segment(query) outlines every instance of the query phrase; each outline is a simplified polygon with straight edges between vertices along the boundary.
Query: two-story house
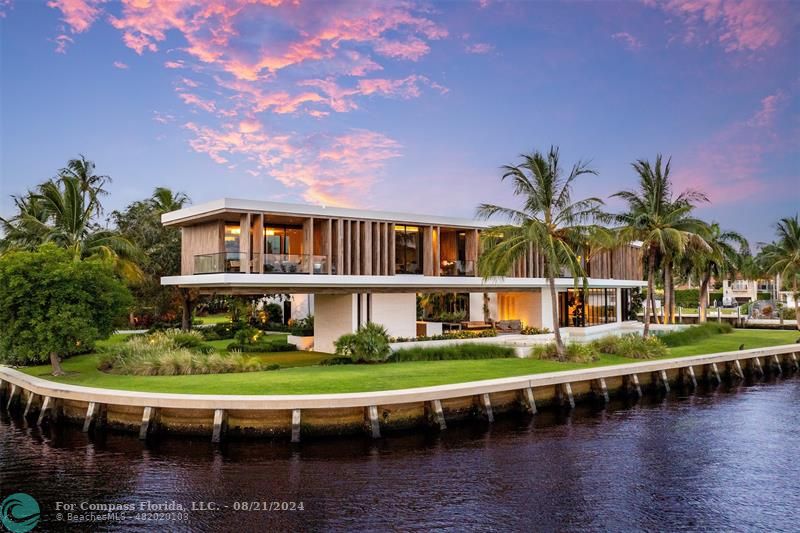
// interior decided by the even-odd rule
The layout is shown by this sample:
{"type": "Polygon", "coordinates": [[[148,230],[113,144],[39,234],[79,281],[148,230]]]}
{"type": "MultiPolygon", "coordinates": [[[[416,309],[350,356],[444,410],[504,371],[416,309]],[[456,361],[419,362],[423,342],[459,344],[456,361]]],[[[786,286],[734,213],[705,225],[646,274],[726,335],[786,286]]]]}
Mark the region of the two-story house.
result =
{"type": "MultiPolygon", "coordinates": [[[[505,277],[484,279],[477,270],[480,248],[480,232],[489,226],[487,222],[448,217],[233,199],[223,199],[164,214],[161,223],[182,228],[182,275],[162,278],[162,284],[198,289],[201,293],[254,295],[277,294],[313,295],[313,312],[315,316],[315,350],[333,352],[333,342],[343,334],[353,332],[368,321],[383,324],[393,337],[416,337],[416,294],[432,292],[469,294],[470,320],[484,320],[486,300],[490,302],[494,320],[518,319],[528,326],[553,329],[553,318],[550,292],[543,274],[543,258],[532,248],[505,277]]],[[[559,278],[556,283],[560,326],[581,328],[615,324],[627,319],[630,289],[643,286],[639,247],[631,245],[594,255],[587,266],[590,277],[588,291],[576,290],[572,277],[559,278]]]]}

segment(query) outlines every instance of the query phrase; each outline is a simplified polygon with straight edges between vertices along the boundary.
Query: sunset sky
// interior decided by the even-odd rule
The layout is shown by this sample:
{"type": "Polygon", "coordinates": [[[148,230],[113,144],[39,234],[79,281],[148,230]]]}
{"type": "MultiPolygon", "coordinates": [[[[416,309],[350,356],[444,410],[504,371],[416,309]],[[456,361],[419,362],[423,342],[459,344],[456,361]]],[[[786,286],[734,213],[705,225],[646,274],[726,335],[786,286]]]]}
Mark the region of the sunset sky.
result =
{"type": "Polygon", "coordinates": [[[607,196],[636,184],[631,161],[671,154],[677,185],[703,189],[713,201],[698,213],[756,241],[771,240],[774,220],[800,211],[800,6],[797,2],[737,0],[653,0],[618,2],[343,2],[260,0],[200,1],[0,0],[0,123],[0,215],[11,214],[10,197],[50,177],[71,158],[83,153],[114,179],[106,208],[117,209],[163,185],[185,192],[197,203],[225,196],[471,217],[480,201],[514,205],[508,186],[499,183],[501,165],[517,162],[519,153],[559,145],[565,164],[588,159],[600,174],[578,182],[575,196],[607,196]]]}

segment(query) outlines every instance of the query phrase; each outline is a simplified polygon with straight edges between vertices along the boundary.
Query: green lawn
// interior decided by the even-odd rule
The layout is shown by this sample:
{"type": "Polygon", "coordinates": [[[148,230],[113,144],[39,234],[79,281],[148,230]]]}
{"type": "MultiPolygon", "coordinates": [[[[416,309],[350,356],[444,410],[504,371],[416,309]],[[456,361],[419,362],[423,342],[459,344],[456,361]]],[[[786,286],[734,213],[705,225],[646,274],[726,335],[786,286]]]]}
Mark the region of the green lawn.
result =
{"type": "MultiPolygon", "coordinates": [[[[65,383],[98,387],[157,392],[224,394],[288,394],[358,392],[427,386],[597,366],[630,363],[636,360],[611,355],[603,356],[600,361],[589,364],[563,363],[526,359],[503,359],[455,361],[412,362],[377,365],[353,365],[326,367],[312,366],[249,373],[187,376],[127,376],[106,374],[96,370],[96,355],[91,354],[72,358],[62,364],[69,374],[59,378],[49,377],[49,366],[30,367],[23,369],[26,373],[65,383]]],[[[797,331],[737,330],[730,334],[714,336],[692,345],[671,349],[670,357],[694,355],[735,350],[743,343],[746,349],[793,343],[800,335],[797,331]]],[[[281,365],[304,357],[310,366],[326,355],[308,352],[269,353],[261,356],[281,365]]],[[[119,342],[113,338],[106,342],[119,342]]]]}
{"type": "Polygon", "coordinates": [[[230,314],[226,313],[218,314],[207,315],[202,317],[197,318],[198,324],[212,324],[227,323],[231,321],[230,314]]]}

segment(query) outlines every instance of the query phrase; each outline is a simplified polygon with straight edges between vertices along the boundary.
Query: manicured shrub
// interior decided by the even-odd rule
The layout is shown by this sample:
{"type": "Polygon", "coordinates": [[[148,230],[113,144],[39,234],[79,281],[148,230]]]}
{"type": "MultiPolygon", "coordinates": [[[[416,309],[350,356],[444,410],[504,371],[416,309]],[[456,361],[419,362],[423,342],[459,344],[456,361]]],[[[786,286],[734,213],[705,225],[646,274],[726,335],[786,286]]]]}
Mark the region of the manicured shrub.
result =
{"type": "Polygon", "coordinates": [[[342,336],[334,342],[336,355],[344,356],[348,356],[355,360],[374,361],[384,361],[390,352],[389,338],[385,328],[381,325],[369,322],[354,334],[347,334],[342,336]]]}
{"type": "Polygon", "coordinates": [[[539,328],[530,326],[526,326],[519,332],[523,335],[531,335],[546,334],[551,332],[548,328],[539,328]]]}
{"type": "Polygon", "coordinates": [[[176,346],[180,348],[198,348],[203,345],[204,339],[203,335],[197,331],[190,331],[186,332],[174,329],[164,332],[172,342],[176,346]]]}
{"type": "Polygon", "coordinates": [[[414,347],[402,349],[391,354],[387,360],[391,362],[424,361],[459,360],[471,360],[515,357],[515,352],[512,347],[493,344],[461,344],[455,345],[432,347],[414,347]]]}
{"type": "Polygon", "coordinates": [[[675,302],[677,306],[687,308],[697,308],[699,305],[699,289],[681,289],[675,291],[675,302]]]}
{"type": "Polygon", "coordinates": [[[497,333],[495,329],[489,329],[485,330],[472,331],[468,330],[462,330],[452,331],[438,335],[411,337],[403,337],[391,338],[390,341],[398,343],[405,342],[436,340],[461,339],[480,338],[496,337],[497,333]]]}
{"type": "Polygon", "coordinates": [[[631,334],[622,336],[607,336],[592,342],[592,344],[598,352],[608,354],[614,354],[625,357],[640,359],[648,359],[665,356],[669,353],[667,347],[660,338],[653,336],[645,338],[637,334],[631,334]]]}
{"type": "Polygon", "coordinates": [[[138,335],[125,342],[106,347],[100,352],[98,368],[103,371],[120,374],[150,376],[155,375],[182,375],[256,371],[264,369],[263,363],[256,358],[244,356],[240,351],[229,354],[209,353],[207,345],[200,344],[192,348],[182,347],[178,343],[187,341],[185,333],[167,330],[149,335],[138,335]]]}
{"type": "Polygon", "coordinates": [[[283,317],[283,311],[282,306],[276,303],[269,303],[264,306],[264,310],[265,318],[267,323],[282,323],[283,317]]]}
{"type": "Polygon", "coordinates": [[[202,334],[207,341],[216,340],[233,339],[236,332],[245,327],[244,323],[240,321],[224,323],[219,323],[207,328],[202,328],[202,334]]]}
{"type": "MultiPolygon", "coordinates": [[[[585,363],[595,361],[599,359],[599,354],[596,348],[590,343],[571,343],[566,345],[565,350],[566,351],[564,360],[568,362],[585,363]]],[[[531,357],[537,359],[560,361],[557,351],[555,342],[541,345],[534,346],[531,351],[531,357]]]]}
{"type": "Polygon", "coordinates": [[[668,347],[672,347],[688,345],[709,337],[720,334],[725,334],[733,332],[733,328],[728,322],[708,322],[701,325],[695,326],[682,330],[665,334],[660,337],[661,341],[668,347]]]}

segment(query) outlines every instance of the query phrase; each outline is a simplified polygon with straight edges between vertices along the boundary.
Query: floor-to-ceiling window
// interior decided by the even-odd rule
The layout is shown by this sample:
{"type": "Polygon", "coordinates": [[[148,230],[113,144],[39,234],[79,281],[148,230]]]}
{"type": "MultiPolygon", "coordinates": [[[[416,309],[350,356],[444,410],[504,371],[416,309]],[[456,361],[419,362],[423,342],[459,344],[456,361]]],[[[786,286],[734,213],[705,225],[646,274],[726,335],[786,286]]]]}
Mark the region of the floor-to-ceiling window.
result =
{"type": "Polygon", "coordinates": [[[583,327],[616,322],[616,289],[594,289],[578,290],[569,289],[559,294],[559,324],[563,327],[583,327]]]}
{"type": "Polygon", "coordinates": [[[265,226],[264,231],[264,273],[275,273],[284,272],[289,273],[306,272],[308,267],[306,258],[303,254],[303,230],[301,226],[278,225],[274,226],[265,226]]]}
{"type": "Polygon", "coordinates": [[[422,274],[423,270],[422,257],[422,244],[421,233],[419,227],[415,226],[395,225],[395,272],[398,274],[422,274]]]}

